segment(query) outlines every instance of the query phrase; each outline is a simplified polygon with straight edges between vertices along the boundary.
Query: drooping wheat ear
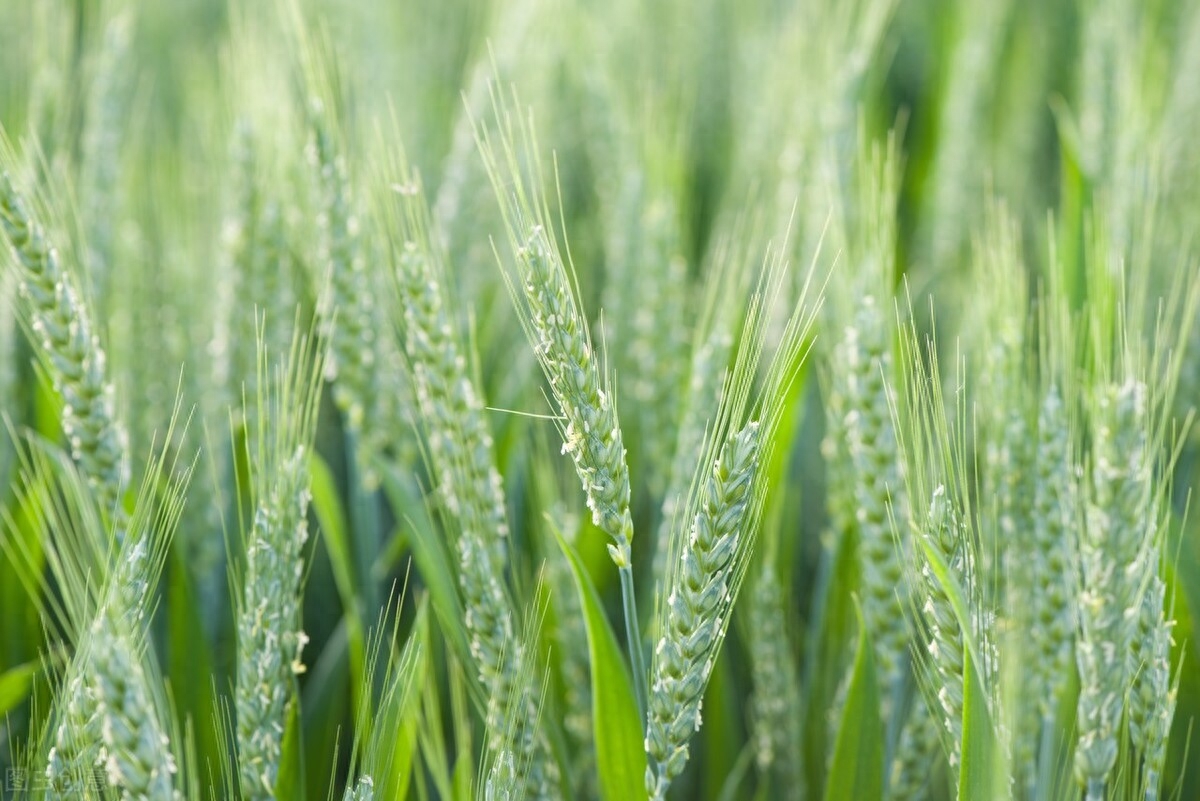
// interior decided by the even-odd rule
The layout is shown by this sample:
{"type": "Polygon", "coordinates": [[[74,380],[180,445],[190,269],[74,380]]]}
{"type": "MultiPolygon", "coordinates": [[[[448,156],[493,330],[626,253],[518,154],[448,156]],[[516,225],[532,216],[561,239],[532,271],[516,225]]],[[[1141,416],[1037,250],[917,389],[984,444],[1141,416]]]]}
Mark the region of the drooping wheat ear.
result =
{"type": "Polygon", "coordinates": [[[699,729],[701,697],[714,663],[715,649],[722,637],[724,609],[730,602],[738,551],[745,547],[750,533],[742,528],[754,500],[754,485],[760,457],[759,424],[753,421],[729,436],[705,481],[691,531],[671,577],[662,634],[655,649],[645,747],[650,760],[646,776],[647,791],[654,801],[664,799],[670,783],[682,772],[689,756],[688,743],[693,732],[699,729]]]}
{"type": "Polygon", "coordinates": [[[511,116],[497,98],[493,98],[500,130],[499,152],[493,143],[492,134],[477,127],[477,141],[500,202],[516,263],[515,272],[505,275],[527,335],[548,381],[561,417],[559,424],[564,454],[571,455],[595,524],[610,537],[609,554],[618,568],[630,568],[633,525],[630,510],[630,482],[624,445],[610,383],[597,360],[586,319],[582,314],[571,269],[564,261],[549,225],[550,215],[543,196],[540,174],[529,180],[520,159],[536,160],[538,151],[530,125],[522,122],[517,130],[511,116]],[[521,157],[516,150],[518,140],[525,147],[521,157]]]}
{"type": "Polygon", "coordinates": [[[620,576],[626,637],[639,711],[645,713],[647,672],[632,567],[633,524],[630,509],[630,480],[625,446],[609,378],[598,363],[575,287],[573,270],[563,258],[555,241],[541,173],[538,167],[539,150],[531,121],[515,122],[511,111],[492,91],[495,131],[475,123],[476,139],[501,210],[515,266],[503,268],[504,278],[525,332],[546,377],[559,413],[557,422],[563,443],[562,452],[571,456],[595,525],[609,536],[608,552],[620,576]]]}
{"type": "Polygon", "coordinates": [[[308,536],[307,513],[309,498],[308,464],[316,417],[320,358],[312,359],[306,342],[298,340],[276,379],[269,382],[266,352],[260,348],[257,408],[259,436],[247,458],[253,469],[254,516],[246,539],[244,572],[237,612],[238,659],[234,702],[241,792],[244,798],[273,799],[281,755],[287,703],[295,691],[295,675],[304,670],[300,655],[307,639],[301,627],[301,584],[304,573],[302,549],[308,536]]]}
{"type": "Polygon", "coordinates": [[[1149,520],[1152,475],[1147,444],[1147,389],[1144,383],[1131,379],[1121,384],[1103,384],[1095,389],[1091,477],[1086,524],[1080,542],[1082,590],[1079,600],[1080,635],[1076,651],[1081,687],[1078,706],[1079,741],[1076,749],[1075,768],[1076,778],[1086,786],[1089,799],[1100,799],[1117,759],[1119,727],[1129,678],[1126,661],[1135,635],[1141,602],[1137,597],[1143,566],[1139,558],[1154,527],[1149,520]]]}
{"type": "Polygon", "coordinates": [[[889,801],[920,801],[929,797],[931,766],[935,764],[942,747],[941,729],[937,719],[930,710],[930,705],[919,695],[913,699],[913,704],[900,734],[890,769],[890,776],[886,796],[889,801]]]}
{"type": "Polygon", "coordinates": [[[864,619],[872,637],[880,667],[881,685],[890,689],[901,671],[907,651],[908,631],[904,619],[904,534],[899,549],[894,541],[889,516],[889,508],[897,519],[905,519],[906,498],[894,425],[892,419],[893,394],[887,382],[892,374],[892,327],[887,324],[888,316],[871,295],[862,299],[852,324],[846,328],[836,361],[845,376],[841,391],[847,410],[842,423],[854,471],[864,619]]]}
{"type": "Polygon", "coordinates": [[[104,351],[92,329],[91,314],[77,288],[77,278],[60,264],[58,252],[45,238],[42,226],[34,218],[6,172],[0,166],[0,224],[17,262],[22,309],[36,338],[40,354],[63,401],[62,424],[72,455],[106,513],[120,515],[120,498],[129,476],[127,437],[116,417],[112,387],[108,378],[104,351]]]}
{"type": "Polygon", "coordinates": [[[787,607],[783,590],[773,566],[767,565],[759,577],[751,599],[749,620],[753,686],[752,717],[757,766],[761,774],[773,776],[774,797],[796,801],[804,796],[803,740],[799,674],[786,625],[787,607]]]}
{"type": "Polygon", "coordinates": [[[535,349],[565,421],[562,427],[563,451],[572,457],[585,492],[594,523],[611,537],[610,555],[619,568],[630,565],[633,527],[630,511],[630,484],[622,436],[612,395],[597,363],[585,322],[578,308],[568,275],[545,229],[534,224],[523,247],[518,250],[535,349]]]}
{"type": "Polygon", "coordinates": [[[1062,696],[1070,681],[1074,637],[1076,628],[1073,592],[1077,584],[1072,522],[1076,519],[1077,492],[1070,468],[1073,458],[1067,413],[1056,386],[1051,385],[1044,396],[1038,415],[1032,521],[1033,548],[1025,556],[1031,581],[1022,603],[1026,604],[1031,625],[1027,632],[1032,648],[1029,673],[1022,679],[1030,697],[1036,699],[1043,725],[1052,725],[1062,696]]]}
{"type": "Polygon", "coordinates": [[[1143,779],[1147,801],[1154,801],[1159,797],[1166,757],[1166,747],[1177,700],[1177,687],[1172,678],[1171,655],[1173,621],[1166,618],[1166,586],[1155,570],[1149,578],[1149,585],[1142,597],[1137,620],[1137,630],[1131,642],[1131,664],[1132,686],[1130,694],[1128,715],[1131,741],[1141,754],[1144,761],[1143,779]]]}

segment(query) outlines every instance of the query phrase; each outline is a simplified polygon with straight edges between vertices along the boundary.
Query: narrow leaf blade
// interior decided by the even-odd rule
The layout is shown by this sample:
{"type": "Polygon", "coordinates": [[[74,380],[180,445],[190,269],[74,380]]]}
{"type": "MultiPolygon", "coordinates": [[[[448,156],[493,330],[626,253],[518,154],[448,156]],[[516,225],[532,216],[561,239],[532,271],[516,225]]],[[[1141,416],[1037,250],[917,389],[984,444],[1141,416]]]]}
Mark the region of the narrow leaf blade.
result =
{"type": "Polygon", "coordinates": [[[875,671],[873,652],[860,610],[858,610],[859,635],[850,683],[836,740],[824,797],[828,801],[851,799],[858,801],[883,801],[884,757],[883,727],[880,713],[880,694],[875,671]]]}
{"type": "Polygon", "coordinates": [[[645,784],[646,760],[643,744],[643,735],[631,682],[617,639],[604,613],[597,593],[578,555],[559,533],[555,532],[559,546],[569,562],[585,619],[591,667],[591,681],[593,701],[593,722],[599,783],[602,797],[610,801],[646,798],[645,784]]]}

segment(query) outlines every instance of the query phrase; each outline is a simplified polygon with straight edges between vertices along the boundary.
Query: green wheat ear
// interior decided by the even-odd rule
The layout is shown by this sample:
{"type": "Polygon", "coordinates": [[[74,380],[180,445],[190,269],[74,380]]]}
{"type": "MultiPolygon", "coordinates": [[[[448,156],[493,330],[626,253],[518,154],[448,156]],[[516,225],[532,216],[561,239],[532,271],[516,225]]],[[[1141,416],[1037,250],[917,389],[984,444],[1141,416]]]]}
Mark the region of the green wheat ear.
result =
{"type": "Polygon", "coordinates": [[[19,193],[9,172],[17,166],[12,149],[0,140],[0,226],[17,271],[21,302],[20,312],[32,332],[40,356],[63,403],[61,422],[73,458],[79,465],[105,514],[120,514],[120,499],[130,474],[126,431],[116,417],[113,388],[109,378],[105,353],[93,328],[92,315],[80,292],[77,274],[61,263],[59,251],[47,240],[43,223],[38,220],[29,201],[19,193]]]}
{"type": "Polygon", "coordinates": [[[383,215],[394,238],[392,253],[399,328],[403,333],[407,363],[420,413],[419,426],[428,445],[428,461],[448,519],[458,558],[459,580],[471,653],[487,698],[485,719],[489,748],[494,754],[521,753],[516,779],[525,795],[535,798],[552,798],[558,794],[559,774],[546,731],[538,726],[537,655],[520,638],[520,614],[505,573],[509,564],[507,503],[483,402],[467,370],[468,354],[454,334],[456,325],[446,307],[444,292],[449,279],[445,256],[436,245],[429,211],[418,177],[410,171],[401,153],[389,167],[389,184],[383,215]]]}
{"type": "Polygon", "coordinates": [[[618,568],[630,567],[633,526],[630,508],[630,477],[610,379],[599,363],[581,307],[571,265],[561,256],[537,164],[538,150],[531,124],[493,96],[497,128],[494,132],[477,124],[475,133],[503,212],[514,265],[504,273],[525,332],[547,379],[559,413],[563,452],[571,457],[587,499],[594,524],[610,537],[609,553],[618,568]]]}
{"type": "MultiPolygon", "coordinates": [[[[46,622],[60,631],[75,648],[58,684],[50,717],[41,738],[45,751],[44,774],[49,798],[75,799],[100,768],[109,782],[130,797],[179,798],[176,774],[181,760],[170,735],[174,730],[148,638],[157,584],[180,516],[191,470],[161,454],[148,464],[132,515],[121,522],[125,534],[119,541],[110,535],[95,496],[80,468],[50,446],[32,437],[22,450],[17,495],[21,507],[32,511],[30,522],[39,533],[42,552],[36,557],[46,570],[30,571],[29,590],[46,622]]],[[[4,550],[28,568],[34,555],[26,547],[13,550],[9,545],[24,541],[10,512],[4,512],[4,550]]]]}
{"type": "Polygon", "coordinates": [[[647,756],[646,791],[653,800],[661,801],[688,761],[690,736],[699,729],[701,700],[727,630],[730,616],[752,556],[769,481],[764,465],[768,465],[790,385],[808,350],[815,306],[808,306],[807,286],[794,307],[759,391],[757,375],[764,350],[770,303],[783,267],[775,261],[750,303],[737,356],[724,388],[720,408],[705,440],[704,452],[696,470],[686,507],[673,530],[668,572],[659,598],[655,629],[659,634],[651,670],[645,744],[647,756]]]}
{"type": "Polygon", "coordinates": [[[312,352],[311,339],[298,334],[286,360],[275,366],[260,343],[257,388],[254,408],[256,440],[247,446],[254,511],[251,526],[244,539],[244,566],[237,609],[238,658],[234,703],[241,792],[245,798],[273,799],[282,752],[286,705],[294,693],[295,675],[303,670],[301,653],[307,639],[301,626],[301,585],[304,573],[302,550],[308,536],[307,513],[310,497],[308,468],[315,429],[322,356],[312,352]]]}

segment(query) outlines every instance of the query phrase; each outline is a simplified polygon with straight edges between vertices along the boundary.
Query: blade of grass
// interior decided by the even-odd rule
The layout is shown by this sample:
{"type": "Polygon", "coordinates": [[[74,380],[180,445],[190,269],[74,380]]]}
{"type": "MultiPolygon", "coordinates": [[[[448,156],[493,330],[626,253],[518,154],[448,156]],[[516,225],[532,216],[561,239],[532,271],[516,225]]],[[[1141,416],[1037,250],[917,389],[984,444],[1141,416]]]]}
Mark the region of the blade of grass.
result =
{"type": "Polygon", "coordinates": [[[644,782],[646,763],[640,720],[629,675],[621,655],[619,643],[603,611],[600,600],[581,560],[559,532],[554,530],[559,546],[569,562],[585,617],[592,676],[594,738],[601,794],[604,799],[645,799],[646,795],[644,782]]]}
{"type": "Polygon", "coordinates": [[[853,669],[835,745],[824,797],[828,801],[851,799],[858,801],[883,801],[884,758],[883,726],[880,714],[880,692],[876,678],[873,652],[861,609],[855,604],[860,628],[853,669]]]}

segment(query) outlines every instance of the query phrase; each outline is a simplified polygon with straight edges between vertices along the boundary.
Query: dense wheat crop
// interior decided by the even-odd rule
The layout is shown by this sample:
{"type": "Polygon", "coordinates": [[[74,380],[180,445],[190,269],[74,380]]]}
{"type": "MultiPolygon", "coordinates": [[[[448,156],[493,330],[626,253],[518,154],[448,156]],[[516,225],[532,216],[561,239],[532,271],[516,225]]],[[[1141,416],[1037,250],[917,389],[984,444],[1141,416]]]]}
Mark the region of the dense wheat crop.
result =
{"type": "Polygon", "coordinates": [[[0,799],[516,800],[1143,801],[1200,799],[1200,753],[1190,741],[1200,713],[1200,523],[1188,513],[1200,452],[1192,418],[1200,401],[1200,0],[173,0],[0,1],[0,799]]]}

